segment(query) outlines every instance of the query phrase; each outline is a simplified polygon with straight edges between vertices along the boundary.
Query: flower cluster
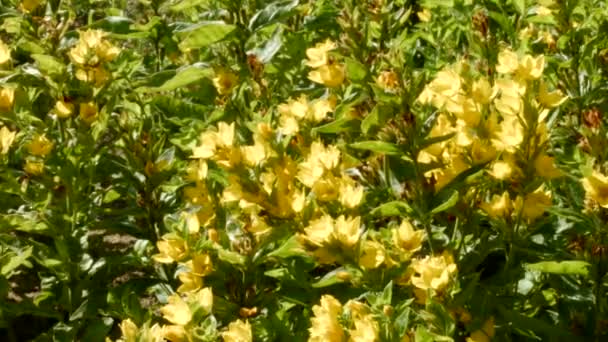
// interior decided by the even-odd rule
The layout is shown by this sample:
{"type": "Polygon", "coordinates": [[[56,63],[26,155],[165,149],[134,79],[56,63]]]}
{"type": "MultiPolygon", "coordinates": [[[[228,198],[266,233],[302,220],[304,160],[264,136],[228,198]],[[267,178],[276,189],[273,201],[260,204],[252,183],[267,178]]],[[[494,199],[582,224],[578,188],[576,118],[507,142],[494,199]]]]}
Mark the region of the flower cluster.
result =
{"type": "MultiPolygon", "coordinates": [[[[546,122],[550,110],[558,106],[566,100],[559,90],[549,91],[547,85],[541,78],[545,64],[543,56],[520,55],[508,49],[499,54],[496,69],[498,74],[493,83],[483,76],[472,82],[462,77],[454,67],[439,72],[434,80],[428,84],[418,98],[419,102],[431,105],[441,110],[429,136],[440,141],[425,148],[418,157],[420,163],[439,163],[441,167],[429,170],[426,175],[434,181],[436,190],[440,190],[459,175],[477,165],[487,165],[489,175],[497,181],[511,183],[515,185],[525,183],[536,177],[547,180],[559,177],[561,173],[549,153],[549,131],[546,122]]],[[[551,194],[542,187],[531,189],[517,189],[515,200],[511,199],[512,194],[508,192],[493,196],[489,202],[482,204],[481,208],[492,217],[521,216],[525,219],[533,220],[542,215],[547,207],[551,205],[551,194]]]]}

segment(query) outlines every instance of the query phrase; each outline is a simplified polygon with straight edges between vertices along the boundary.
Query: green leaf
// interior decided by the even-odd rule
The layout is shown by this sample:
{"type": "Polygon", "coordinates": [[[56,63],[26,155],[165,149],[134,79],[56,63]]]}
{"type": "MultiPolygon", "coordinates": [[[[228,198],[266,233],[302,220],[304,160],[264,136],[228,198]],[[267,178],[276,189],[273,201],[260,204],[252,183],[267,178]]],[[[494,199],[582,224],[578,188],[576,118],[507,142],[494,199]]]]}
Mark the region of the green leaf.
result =
{"type": "Polygon", "coordinates": [[[266,5],[263,9],[257,12],[251,19],[248,26],[249,30],[254,31],[254,32],[266,26],[270,25],[274,23],[282,20],[296,13],[294,10],[300,2],[297,0],[292,1],[280,1],[266,5]]]}
{"type": "Polygon", "coordinates": [[[402,201],[392,201],[383,204],[377,207],[371,211],[371,215],[376,216],[386,217],[391,216],[400,216],[407,215],[413,213],[413,209],[406,203],[402,201]]]}
{"type": "Polygon", "coordinates": [[[28,267],[32,267],[32,263],[28,260],[32,254],[32,246],[29,246],[24,249],[20,250],[18,254],[14,254],[10,257],[8,261],[0,270],[0,274],[8,278],[9,278],[12,272],[22,265],[28,267]]]}
{"type": "Polygon", "coordinates": [[[392,108],[388,106],[382,105],[376,105],[368,115],[362,120],[361,125],[361,131],[366,135],[375,133],[380,127],[382,127],[392,114],[392,108]]]}
{"type": "Polygon", "coordinates": [[[351,148],[363,150],[367,150],[375,152],[390,155],[397,155],[402,154],[401,149],[396,145],[391,143],[380,141],[364,141],[360,142],[353,143],[349,145],[351,148]]]}
{"type": "Polygon", "coordinates": [[[512,0],[513,6],[520,16],[523,16],[525,13],[526,9],[526,5],[525,0],[512,0]]]}
{"type": "Polygon", "coordinates": [[[51,75],[57,75],[65,73],[65,66],[57,59],[51,56],[42,54],[32,54],[31,56],[36,62],[38,67],[43,73],[51,75]]]}
{"type": "Polygon", "coordinates": [[[179,46],[180,50],[184,50],[184,51],[206,47],[223,39],[236,29],[236,26],[227,24],[221,21],[209,21],[207,22],[203,22],[192,26],[184,30],[176,31],[176,33],[181,39],[179,46]]]}
{"type": "Polygon", "coordinates": [[[192,65],[179,70],[176,75],[171,78],[165,82],[161,86],[155,87],[142,87],[137,89],[138,91],[143,92],[153,92],[170,91],[196,82],[204,78],[212,77],[213,73],[213,69],[209,68],[204,65],[192,65]]]}
{"type": "Polygon", "coordinates": [[[254,49],[252,52],[254,53],[259,61],[263,63],[267,63],[271,61],[274,56],[280,49],[282,45],[282,39],[283,30],[281,27],[277,27],[274,32],[272,36],[262,47],[254,49]]]}
{"type": "Polygon", "coordinates": [[[347,132],[352,131],[356,131],[358,128],[356,123],[360,120],[345,117],[340,118],[329,123],[312,129],[313,133],[324,133],[333,134],[347,132]]]}
{"type": "Polygon", "coordinates": [[[367,74],[367,70],[365,66],[361,63],[354,59],[349,57],[345,57],[346,68],[347,74],[349,79],[353,81],[360,81],[364,80],[367,74]]]}
{"type": "Polygon", "coordinates": [[[297,235],[293,235],[279,247],[267,255],[269,257],[274,257],[284,259],[292,257],[306,255],[306,251],[302,247],[298,240],[297,235]]]}
{"type": "Polygon", "coordinates": [[[444,211],[447,210],[452,207],[456,204],[459,198],[459,192],[456,190],[452,190],[452,191],[449,197],[443,203],[431,210],[431,214],[436,214],[444,211]]]}
{"type": "Polygon", "coordinates": [[[589,270],[587,269],[591,266],[588,262],[577,260],[570,261],[547,261],[530,264],[524,266],[528,269],[538,271],[545,273],[563,274],[567,274],[588,275],[589,270]]]}
{"type": "Polygon", "coordinates": [[[228,263],[235,265],[245,265],[246,259],[244,256],[236,252],[231,251],[223,249],[218,250],[218,255],[219,259],[228,263]]]}

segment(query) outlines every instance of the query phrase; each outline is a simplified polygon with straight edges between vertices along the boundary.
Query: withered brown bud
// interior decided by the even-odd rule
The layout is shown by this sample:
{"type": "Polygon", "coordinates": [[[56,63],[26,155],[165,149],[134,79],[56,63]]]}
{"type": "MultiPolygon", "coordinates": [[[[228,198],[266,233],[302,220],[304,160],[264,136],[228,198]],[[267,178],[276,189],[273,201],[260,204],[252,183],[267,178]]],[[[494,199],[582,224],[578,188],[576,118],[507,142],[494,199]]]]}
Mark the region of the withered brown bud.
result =
{"type": "Polygon", "coordinates": [[[587,110],[582,113],[584,125],[592,129],[598,129],[600,126],[602,122],[602,114],[599,110],[598,108],[592,108],[587,110]]]}
{"type": "Polygon", "coordinates": [[[477,32],[479,32],[480,35],[485,38],[487,36],[488,32],[488,17],[484,11],[479,11],[473,15],[472,20],[473,26],[477,32]]]}

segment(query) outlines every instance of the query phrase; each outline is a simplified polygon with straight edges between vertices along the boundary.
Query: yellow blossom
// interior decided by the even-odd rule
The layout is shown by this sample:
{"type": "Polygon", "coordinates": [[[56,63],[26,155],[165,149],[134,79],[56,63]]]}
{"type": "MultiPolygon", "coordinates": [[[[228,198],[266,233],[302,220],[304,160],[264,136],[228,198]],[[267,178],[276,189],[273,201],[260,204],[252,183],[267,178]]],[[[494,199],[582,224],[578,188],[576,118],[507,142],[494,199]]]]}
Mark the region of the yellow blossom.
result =
{"type": "Polygon", "coordinates": [[[372,315],[367,315],[359,319],[355,319],[353,323],[355,328],[349,330],[349,342],[374,342],[378,341],[378,334],[379,328],[377,322],[374,320],[372,315]]]}
{"type": "Polygon", "coordinates": [[[311,342],[342,342],[344,338],[344,332],[340,324],[338,319],[342,311],[342,306],[340,302],[330,295],[323,295],[320,301],[320,305],[314,305],[312,309],[314,316],[311,320],[311,326],[309,329],[310,334],[308,341],[311,342]]]}
{"type": "Polygon", "coordinates": [[[361,217],[347,218],[343,215],[342,215],[337,218],[335,222],[334,235],[335,239],[337,240],[345,246],[351,247],[359,240],[360,218],[361,217]]]}
{"type": "Polygon", "coordinates": [[[411,254],[419,250],[422,246],[425,236],[424,230],[415,230],[411,223],[407,220],[403,220],[399,226],[399,228],[393,230],[393,244],[399,249],[406,254],[411,254]]]}
{"type": "Polygon", "coordinates": [[[598,203],[602,208],[608,208],[608,177],[596,170],[592,170],[591,174],[585,176],[582,180],[582,184],[586,193],[586,197],[591,199],[598,203]]]}
{"type": "Polygon", "coordinates": [[[432,289],[439,292],[445,289],[449,284],[451,278],[457,271],[457,267],[453,260],[452,256],[446,251],[442,255],[436,256],[427,256],[423,259],[414,260],[411,265],[412,268],[415,273],[411,278],[412,285],[413,285],[418,289],[425,291],[432,289]]]}
{"type": "Polygon", "coordinates": [[[308,79],[316,83],[322,84],[328,87],[333,88],[340,86],[343,82],[345,77],[345,73],[344,68],[342,65],[334,63],[334,64],[325,65],[321,66],[316,69],[310,71],[308,75],[308,79]]]}
{"type": "Polygon", "coordinates": [[[196,214],[189,213],[187,212],[183,212],[182,214],[182,218],[183,218],[186,224],[186,231],[190,234],[194,234],[199,232],[201,224],[200,223],[196,214]]]}
{"type": "Polygon", "coordinates": [[[84,103],[80,104],[79,116],[80,114],[80,119],[88,125],[92,124],[97,118],[98,110],[97,105],[93,102],[88,102],[84,103]]]}
{"type": "Polygon", "coordinates": [[[13,106],[15,93],[15,88],[0,87],[0,111],[9,111],[11,110],[13,106]]]}
{"type": "Polygon", "coordinates": [[[547,108],[554,108],[560,105],[568,99],[568,96],[563,96],[562,92],[558,90],[551,92],[549,92],[545,83],[541,82],[539,89],[538,100],[540,104],[547,108]]]}
{"type": "Polygon", "coordinates": [[[327,116],[328,113],[334,111],[334,104],[330,100],[324,99],[318,99],[313,101],[311,107],[308,112],[307,118],[315,123],[324,120],[327,116]]]}
{"type": "Polygon", "coordinates": [[[23,11],[27,13],[34,11],[35,9],[45,2],[45,0],[22,0],[20,6],[23,11]]]}
{"type": "Polygon", "coordinates": [[[203,285],[202,277],[199,276],[191,272],[182,272],[177,275],[181,283],[177,290],[178,293],[186,293],[196,291],[200,289],[203,285]]]}
{"type": "Polygon", "coordinates": [[[531,221],[543,215],[547,208],[551,206],[552,200],[551,191],[545,190],[544,186],[541,186],[533,192],[526,194],[523,198],[519,196],[515,199],[514,207],[516,211],[521,212],[522,217],[531,221]]]}
{"type": "Polygon", "coordinates": [[[329,39],[324,42],[318,43],[313,48],[309,48],[305,51],[308,58],[306,65],[313,68],[318,68],[325,65],[329,64],[329,51],[330,51],[336,48],[336,44],[329,39]]]}
{"type": "Polygon", "coordinates": [[[54,109],[54,113],[57,117],[62,119],[67,118],[71,116],[74,110],[74,106],[72,103],[65,101],[61,100],[57,100],[55,104],[54,109]]]}
{"type": "Polygon", "coordinates": [[[488,104],[497,93],[497,89],[492,86],[486,78],[480,78],[473,83],[471,93],[473,100],[480,104],[488,104]]]}
{"type": "Polygon", "coordinates": [[[167,340],[171,342],[184,342],[189,341],[188,334],[186,330],[183,326],[177,325],[166,325],[162,327],[162,337],[167,340]]]}
{"type": "Polygon", "coordinates": [[[119,325],[121,332],[122,336],[122,340],[125,342],[136,342],[139,334],[139,330],[137,326],[131,319],[127,319],[122,321],[119,325]]]}
{"type": "Polygon", "coordinates": [[[545,63],[544,56],[540,55],[536,57],[533,57],[529,55],[525,55],[519,63],[517,74],[518,77],[525,80],[531,80],[540,78],[543,72],[545,63]]]}
{"type": "Polygon", "coordinates": [[[24,171],[27,173],[31,175],[38,176],[42,175],[42,174],[44,170],[44,162],[31,160],[27,159],[24,167],[24,171]]]}
{"type": "Polygon", "coordinates": [[[423,8],[423,10],[416,13],[418,17],[421,22],[429,22],[430,20],[432,15],[430,10],[427,8],[423,8]]]}
{"type": "Polygon", "coordinates": [[[224,342],[249,342],[253,341],[251,326],[248,321],[237,320],[232,322],[228,326],[228,330],[221,333],[224,342]]]}
{"type": "Polygon", "coordinates": [[[339,200],[342,205],[347,208],[354,208],[358,206],[361,202],[363,198],[363,187],[357,185],[350,179],[346,178],[341,180],[339,188],[339,200]]]}
{"type": "Polygon", "coordinates": [[[176,261],[179,261],[186,257],[188,248],[185,240],[175,236],[165,236],[164,238],[156,243],[160,253],[153,256],[154,260],[160,263],[172,263],[176,261]]]}
{"type": "Polygon", "coordinates": [[[219,70],[216,74],[212,81],[217,91],[220,95],[224,95],[229,94],[232,90],[238,83],[238,77],[233,73],[229,71],[223,70],[219,70]]]}
{"type": "Polygon", "coordinates": [[[498,128],[494,133],[494,137],[492,141],[497,150],[512,152],[514,152],[517,148],[523,141],[524,137],[524,128],[520,121],[517,117],[507,117],[499,124],[498,128]]]}
{"type": "Polygon", "coordinates": [[[177,294],[172,294],[168,299],[168,303],[160,309],[160,311],[165,319],[173,324],[180,325],[186,325],[191,321],[192,317],[192,313],[187,303],[177,294]]]}
{"type": "Polygon", "coordinates": [[[245,164],[252,167],[260,164],[267,158],[266,147],[265,145],[257,141],[253,145],[247,146],[241,146],[241,150],[245,164]]]}
{"type": "Polygon", "coordinates": [[[208,165],[204,160],[200,159],[190,163],[187,169],[186,179],[190,181],[201,181],[207,178],[208,170],[208,165]]]}
{"type": "Polygon", "coordinates": [[[10,49],[0,38],[0,65],[1,65],[8,62],[11,58],[10,49]]]}
{"type": "Polygon", "coordinates": [[[366,240],[362,245],[361,250],[361,254],[359,258],[359,265],[367,269],[373,269],[379,267],[385,260],[385,251],[384,246],[380,243],[373,241],[366,240]]]}
{"type": "Polygon", "coordinates": [[[17,132],[15,131],[11,131],[5,126],[3,126],[0,130],[0,154],[7,154],[15,138],[17,132]]]}
{"type": "Polygon", "coordinates": [[[45,134],[40,135],[36,135],[27,146],[28,150],[32,155],[44,157],[50,153],[52,149],[54,144],[47,138],[45,134]]]}
{"type": "Polygon", "coordinates": [[[466,342],[487,342],[491,341],[495,334],[494,318],[490,317],[489,319],[485,321],[481,329],[474,331],[470,336],[466,338],[466,342]]]}
{"type": "Polygon", "coordinates": [[[496,72],[504,74],[509,74],[513,73],[518,70],[519,63],[519,59],[517,54],[509,49],[505,49],[500,52],[498,56],[498,63],[496,67],[496,72]]]}
{"type": "Polygon", "coordinates": [[[515,167],[512,163],[503,161],[496,161],[492,166],[491,170],[490,170],[489,174],[493,177],[500,180],[505,180],[510,179],[513,173],[515,167]]]}
{"type": "Polygon", "coordinates": [[[506,191],[501,195],[493,195],[490,202],[485,202],[480,205],[480,208],[487,213],[490,217],[494,218],[501,217],[508,217],[511,213],[513,209],[513,206],[508,192],[506,191]]]}
{"type": "Polygon", "coordinates": [[[321,246],[328,242],[331,237],[333,233],[333,219],[328,215],[324,215],[317,219],[310,221],[309,225],[304,229],[305,235],[305,239],[312,244],[316,246],[321,246]]]}
{"type": "Polygon", "coordinates": [[[554,162],[555,158],[549,156],[544,153],[540,153],[536,158],[534,162],[534,166],[537,174],[542,177],[549,179],[557,178],[561,176],[561,171],[556,167],[554,162]]]}

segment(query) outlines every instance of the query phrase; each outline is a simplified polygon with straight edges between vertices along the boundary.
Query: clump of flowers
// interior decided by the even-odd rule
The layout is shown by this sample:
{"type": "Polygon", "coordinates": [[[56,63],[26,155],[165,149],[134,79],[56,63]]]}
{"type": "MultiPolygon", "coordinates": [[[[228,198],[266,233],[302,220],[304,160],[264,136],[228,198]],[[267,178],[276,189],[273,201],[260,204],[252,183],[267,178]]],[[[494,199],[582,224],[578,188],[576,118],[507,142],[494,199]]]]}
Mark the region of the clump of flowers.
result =
{"type": "Polygon", "coordinates": [[[333,88],[340,86],[343,83],[345,76],[344,66],[336,62],[333,56],[330,55],[330,51],[334,50],[337,46],[336,43],[330,40],[325,40],[327,41],[316,44],[315,47],[307,49],[306,54],[308,58],[306,65],[314,69],[308,73],[308,77],[311,81],[333,88]]]}
{"type": "Polygon", "coordinates": [[[113,60],[117,57],[120,52],[119,48],[113,45],[106,39],[107,33],[100,30],[90,30],[80,31],[80,38],[77,44],[69,51],[68,55],[70,59],[76,67],[76,76],[79,80],[92,83],[96,85],[100,85],[106,82],[110,77],[109,73],[105,67],[104,64],[113,60]]]}

